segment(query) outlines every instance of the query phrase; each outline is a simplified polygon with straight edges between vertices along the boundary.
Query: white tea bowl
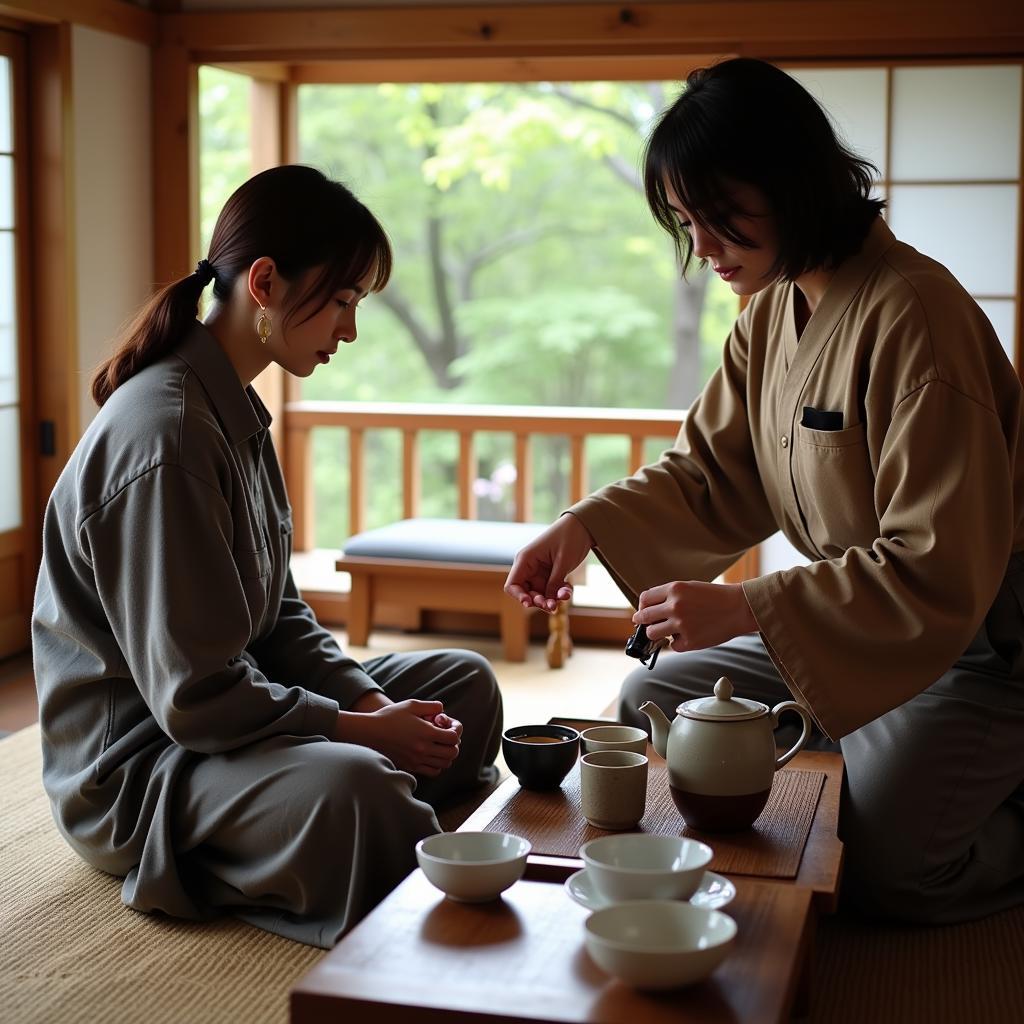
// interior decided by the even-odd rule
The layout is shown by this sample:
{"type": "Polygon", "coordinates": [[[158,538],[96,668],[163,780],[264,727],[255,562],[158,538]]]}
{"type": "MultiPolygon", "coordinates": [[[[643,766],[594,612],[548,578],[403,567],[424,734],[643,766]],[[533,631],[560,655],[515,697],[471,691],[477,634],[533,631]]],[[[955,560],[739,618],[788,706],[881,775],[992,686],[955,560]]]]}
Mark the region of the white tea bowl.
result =
{"type": "Polygon", "coordinates": [[[735,939],[737,928],[734,919],[719,911],[696,907],[688,903],[671,901],[628,901],[595,911],[585,921],[585,948],[595,963],[605,971],[632,986],[642,989],[667,989],[694,983],[708,976],[726,957],[735,939]]]}
{"type": "Polygon", "coordinates": [[[687,900],[695,891],[713,854],[710,847],[694,839],[638,833],[602,837],[589,841],[580,848],[580,855],[595,886],[601,895],[611,901],[642,900],[687,900]]]}
{"type": "Polygon", "coordinates": [[[523,876],[531,846],[527,840],[509,833],[493,832],[456,832],[436,834],[419,841],[415,848],[418,863],[429,881],[451,899],[462,902],[483,902],[495,899],[523,876]]]}

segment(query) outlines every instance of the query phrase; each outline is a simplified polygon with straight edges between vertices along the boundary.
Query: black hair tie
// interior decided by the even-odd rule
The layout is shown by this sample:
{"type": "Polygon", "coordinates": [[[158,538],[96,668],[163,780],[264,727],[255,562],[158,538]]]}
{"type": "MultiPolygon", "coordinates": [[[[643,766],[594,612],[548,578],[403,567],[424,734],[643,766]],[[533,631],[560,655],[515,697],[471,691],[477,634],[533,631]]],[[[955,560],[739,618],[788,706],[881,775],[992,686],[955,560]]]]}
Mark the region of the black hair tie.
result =
{"type": "Polygon", "coordinates": [[[197,264],[194,273],[199,279],[201,283],[201,287],[204,287],[212,281],[216,275],[212,265],[207,259],[200,259],[197,264]]]}

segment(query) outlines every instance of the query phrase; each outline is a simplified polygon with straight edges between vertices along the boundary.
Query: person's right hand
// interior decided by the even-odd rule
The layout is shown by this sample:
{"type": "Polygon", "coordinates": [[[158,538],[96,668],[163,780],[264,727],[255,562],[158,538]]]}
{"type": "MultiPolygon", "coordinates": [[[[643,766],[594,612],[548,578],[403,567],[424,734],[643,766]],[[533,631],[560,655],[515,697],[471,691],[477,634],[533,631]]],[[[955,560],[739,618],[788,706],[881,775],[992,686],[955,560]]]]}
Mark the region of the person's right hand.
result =
{"type": "Polygon", "coordinates": [[[565,513],[528,545],[518,552],[504,586],[505,592],[528,608],[536,606],[550,613],[555,610],[559,601],[570,600],[573,586],[566,580],[569,573],[582,563],[593,546],[593,540],[581,521],[573,514],[565,513]]]}
{"type": "Polygon", "coordinates": [[[435,777],[449,767],[459,754],[462,724],[443,716],[443,705],[437,701],[409,700],[390,704],[371,712],[340,712],[335,737],[339,741],[357,743],[377,750],[389,758],[398,768],[420,776],[435,777]],[[437,717],[451,723],[447,728],[436,725],[437,717]]]}

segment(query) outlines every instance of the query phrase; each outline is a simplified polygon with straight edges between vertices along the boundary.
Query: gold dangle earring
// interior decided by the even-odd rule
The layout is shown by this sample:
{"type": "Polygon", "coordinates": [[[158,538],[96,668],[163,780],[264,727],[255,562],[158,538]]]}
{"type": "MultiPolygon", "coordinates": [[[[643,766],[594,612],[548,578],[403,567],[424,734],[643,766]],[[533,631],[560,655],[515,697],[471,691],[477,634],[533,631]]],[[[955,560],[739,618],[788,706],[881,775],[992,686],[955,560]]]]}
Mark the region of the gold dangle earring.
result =
{"type": "Polygon", "coordinates": [[[257,321],[256,328],[261,343],[265,345],[272,333],[272,322],[270,317],[267,312],[265,307],[261,304],[260,306],[261,312],[257,321]]]}

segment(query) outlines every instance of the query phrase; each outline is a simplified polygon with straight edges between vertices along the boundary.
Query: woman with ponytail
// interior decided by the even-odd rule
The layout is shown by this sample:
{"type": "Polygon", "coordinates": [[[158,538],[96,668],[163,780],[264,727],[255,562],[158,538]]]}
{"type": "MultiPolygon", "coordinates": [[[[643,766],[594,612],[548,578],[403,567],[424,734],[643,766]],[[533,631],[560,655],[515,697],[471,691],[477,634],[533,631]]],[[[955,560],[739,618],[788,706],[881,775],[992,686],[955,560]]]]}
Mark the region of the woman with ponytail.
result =
{"type": "Polygon", "coordinates": [[[415,841],[438,830],[433,804],[492,779],[501,730],[501,700],[488,663],[470,651],[441,651],[377,657],[361,665],[344,654],[299,595],[289,569],[292,525],[289,503],[269,432],[270,416],[249,384],[271,362],[302,378],[356,338],[356,309],[362,297],[387,285],[393,255],[378,221],[344,186],[307,167],[285,165],[254,176],[230,197],[218,219],[208,253],[191,274],[165,287],[140,312],[114,354],[96,373],[92,391],[100,408],[57,482],[48,504],[33,619],[33,655],[39,698],[46,788],[58,827],[72,848],[93,867],[123,877],[122,898],[127,907],[197,919],[228,910],[263,928],[327,948],[415,866],[415,841]],[[214,300],[203,323],[197,319],[200,296],[212,283],[214,300]]]}

